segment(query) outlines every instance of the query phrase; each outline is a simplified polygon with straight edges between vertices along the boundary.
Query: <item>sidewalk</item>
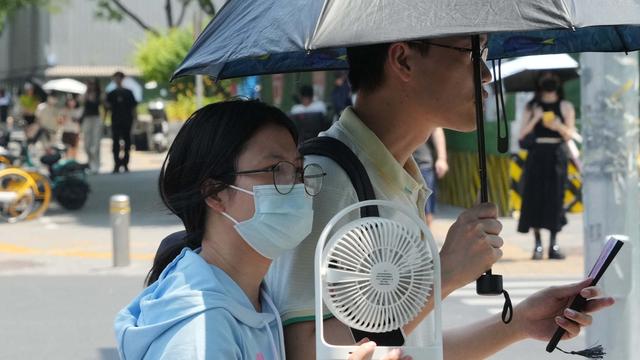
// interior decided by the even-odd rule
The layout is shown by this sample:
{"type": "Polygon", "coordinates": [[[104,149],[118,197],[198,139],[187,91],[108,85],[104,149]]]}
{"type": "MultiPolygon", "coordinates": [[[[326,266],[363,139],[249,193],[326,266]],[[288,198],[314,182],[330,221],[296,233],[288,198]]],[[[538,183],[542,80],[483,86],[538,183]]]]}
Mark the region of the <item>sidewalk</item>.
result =
{"type": "MultiPolygon", "coordinates": [[[[568,223],[558,235],[558,242],[567,256],[566,260],[546,260],[536,261],[530,260],[533,249],[533,233],[525,234],[516,232],[517,220],[511,217],[503,217],[499,219],[503,225],[503,229],[501,235],[505,242],[503,248],[503,258],[493,267],[494,273],[514,277],[539,277],[543,276],[574,277],[581,277],[584,273],[583,248],[583,223],[582,214],[567,214],[568,223]]],[[[449,228],[463,209],[446,205],[438,204],[438,206],[431,229],[437,241],[442,244],[449,228]]],[[[542,230],[543,245],[545,249],[545,259],[548,246],[549,232],[542,230]]]]}
{"type": "MultiPolygon", "coordinates": [[[[159,241],[168,234],[181,228],[178,219],[168,214],[158,196],[156,186],[157,177],[166,153],[132,151],[130,165],[131,173],[111,174],[113,163],[111,151],[111,140],[104,138],[101,144],[101,165],[100,174],[89,177],[92,189],[87,206],[80,212],[65,212],[54,202],[45,216],[33,222],[22,223],[11,226],[14,236],[4,237],[0,243],[0,272],[5,273],[10,268],[17,268],[16,261],[24,261],[42,257],[53,262],[52,267],[64,273],[69,266],[76,268],[72,273],[82,272],[81,268],[90,267],[97,262],[106,267],[110,266],[111,238],[107,206],[109,197],[113,193],[129,194],[133,205],[131,242],[133,265],[125,272],[143,274],[149,267],[159,241]],[[44,234],[50,241],[41,241],[44,234]],[[73,262],[66,262],[67,258],[73,258],[73,262]],[[9,244],[17,248],[8,249],[9,244]],[[12,266],[6,263],[10,258],[12,266]]],[[[531,261],[530,257],[533,249],[533,234],[521,234],[516,231],[517,220],[510,217],[499,218],[503,225],[502,236],[505,241],[503,258],[494,267],[495,273],[511,277],[580,277],[584,273],[583,250],[583,229],[582,214],[568,214],[568,224],[558,235],[559,243],[568,258],[562,261],[554,260],[531,261]]],[[[431,230],[440,245],[444,242],[448,230],[463,209],[446,205],[439,204],[431,230]]],[[[543,245],[548,249],[548,232],[542,231],[543,245]]],[[[80,151],[79,162],[86,161],[84,151],[80,151]]],[[[7,229],[11,225],[3,224],[7,229]]]]}

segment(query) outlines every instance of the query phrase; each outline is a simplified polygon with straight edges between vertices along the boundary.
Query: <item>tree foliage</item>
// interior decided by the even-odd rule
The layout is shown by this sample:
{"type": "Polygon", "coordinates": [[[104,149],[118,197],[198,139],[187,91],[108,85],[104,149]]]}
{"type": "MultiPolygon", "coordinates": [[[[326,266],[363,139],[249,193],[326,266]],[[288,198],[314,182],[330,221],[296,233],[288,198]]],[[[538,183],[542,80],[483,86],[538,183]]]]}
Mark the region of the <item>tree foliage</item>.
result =
{"type": "Polygon", "coordinates": [[[31,6],[43,7],[51,11],[56,10],[66,2],[66,0],[0,0],[0,34],[2,33],[7,22],[15,13],[21,9],[31,6]]]}
{"type": "MultiPolygon", "coordinates": [[[[142,76],[145,81],[155,81],[162,87],[168,86],[171,95],[181,104],[179,113],[195,112],[195,103],[193,97],[195,93],[193,78],[189,77],[178,79],[169,84],[170,78],[187,54],[193,42],[193,31],[186,28],[174,28],[169,30],[163,35],[157,35],[148,31],[144,41],[138,44],[134,61],[137,67],[141,70],[142,76]]],[[[222,99],[230,97],[229,91],[230,81],[214,82],[205,77],[204,84],[205,96],[211,100],[216,99],[222,99]]]]}
{"type": "MultiPolygon", "coordinates": [[[[143,17],[135,13],[125,6],[124,1],[120,0],[92,0],[96,2],[96,9],[95,14],[97,18],[112,21],[120,22],[127,18],[129,18],[145,30],[154,34],[160,35],[160,31],[147,24],[143,17]]],[[[164,6],[165,16],[167,28],[177,28],[182,26],[185,16],[186,11],[191,4],[196,4],[203,13],[211,17],[215,15],[216,10],[212,0],[164,0],[164,6]]]]}
{"type": "Polygon", "coordinates": [[[184,28],[169,29],[166,35],[158,35],[148,32],[144,42],[138,44],[135,56],[135,64],[141,70],[143,78],[147,81],[155,81],[159,83],[165,83],[169,81],[173,72],[184,58],[188,52],[193,42],[193,36],[192,31],[184,28]]]}

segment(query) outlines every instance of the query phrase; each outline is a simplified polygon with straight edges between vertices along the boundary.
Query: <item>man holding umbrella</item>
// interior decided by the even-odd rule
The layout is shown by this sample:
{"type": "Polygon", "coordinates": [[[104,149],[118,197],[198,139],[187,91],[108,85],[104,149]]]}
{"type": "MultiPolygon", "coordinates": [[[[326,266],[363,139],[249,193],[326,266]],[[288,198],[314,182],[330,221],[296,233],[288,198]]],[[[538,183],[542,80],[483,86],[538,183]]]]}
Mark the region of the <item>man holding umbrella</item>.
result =
{"type": "MultiPolygon", "coordinates": [[[[475,102],[470,37],[452,37],[428,40],[399,42],[347,48],[350,69],[349,78],[357,97],[354,107],[345,109],[339,121],[322,135],[337,138],[350,147],[366,168],[378,199],[391,200],[413,208],[424,216],[424,206],[429,192],[411,155],[437,127],[469,132],[475,129],[475,102]]],[[[312,234],[298,247],[272,264],[267,282],[282,315],[285,327],[284,332],[288,358],[308,359],[315,342],[313,302],[313,255],[320,233],[330,218],[340,210],[359,200],[345,172],[331,159],[311,155],[307,161],[319,164],[327,173],[322,193],[314,199],[314,222],[312,234]]],[[[558,324],[567,330],[567,338],[577,336],[581,326],[591,323],[591,317],[584,313],[563,312],[569,300],[588,284],[582,283],[547,289],[531,296],[517,306],[511,323],[506,325],[496,316],[464,328],[444,332],[444,358],[469,359],[484,358],[517,341],[527,338],[548,340],[558,324]]],[[[498,221],[496,205],[484,203],[463,212],[449,231],[440,253],[442,268],[443,296],[475,280],[501,257],[503,240],[499,236],[502,226],[498,221]]],[[[325,320],[327,341],[334,344],[351,344],[354,340],[345,326],[335,319],[325,320]]],[[[414,321],[403,328],[406,334],[413,332],[432,309],[431,301],[414,321]]],[[[611,297],[590,301],[586,311],[594,311],[613,303],[611,297]]],[[[483,65],[482,74],[483,83],[490,81],[489,70],[483,65]]],[[[589,299],[596,296],[597,289],[587,289],[589,299]]],[[[486,60],[486,43],[481,52],[486,60]]]]}

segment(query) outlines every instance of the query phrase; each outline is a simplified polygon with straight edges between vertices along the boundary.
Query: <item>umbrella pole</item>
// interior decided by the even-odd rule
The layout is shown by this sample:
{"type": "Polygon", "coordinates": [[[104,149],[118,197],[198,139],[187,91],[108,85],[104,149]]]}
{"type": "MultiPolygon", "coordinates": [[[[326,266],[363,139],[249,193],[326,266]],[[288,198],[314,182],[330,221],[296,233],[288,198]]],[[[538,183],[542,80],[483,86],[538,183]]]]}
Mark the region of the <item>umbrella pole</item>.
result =
{"type": "MultiPolygon", "coordinates": [[[[480,53],[480,36],[475,34],[472,38],[473,60],[476,116],[479,167],[480,185],[480,199],[482,203],[488,202],[488,189],[487,174],[486,153],[484,137],[484,118],[483,107],[481,62],[480,53]]],[[[476,292],[480,295],[499,295],[503,293],[502,280],[502,276],[492,274],[492,270],[488,269],[484,275],[477,279],[476,286],[476,292]]]]}

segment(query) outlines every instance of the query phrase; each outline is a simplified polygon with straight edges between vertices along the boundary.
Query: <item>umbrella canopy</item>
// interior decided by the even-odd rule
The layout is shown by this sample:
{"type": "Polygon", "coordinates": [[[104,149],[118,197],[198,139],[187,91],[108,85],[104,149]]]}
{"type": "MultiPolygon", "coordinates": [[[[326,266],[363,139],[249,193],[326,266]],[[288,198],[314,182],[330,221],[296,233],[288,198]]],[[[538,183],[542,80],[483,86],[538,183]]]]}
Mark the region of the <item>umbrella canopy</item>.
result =
{"type": "MultiPolygon", "coordinates": [[[[133,93],[134,97],[138,103],[142,101],[143,95],[143,87],[134,79],[130,77],[125,77],[122,82],[122,86],[127,89],[128,89],[133,93]]],[[[115,82],[111,81],[105,88],[106,93],[110,92],[116,88],[115,82]]]]}
{"type": "MultiPolygon", "coordinates": [[[[528,56],[515,59],[502,64],[501,68],[502,82],[506,91],[510,92],[521,91],[535,91],[537,78],[542,70],[551,70],[558,75],[563,82],[569,80],[579,77],[578,71],[579,63],[570,56],[566,54],[552,54],[550,55],[528,56]]],[[[496,74],[492,74],[495,80],[496,74]]]]}
{"type": "Polygon", "coordinates": [[[68,78],[61,79],[51,80],[43,84],[42,88],[47,91],[56,91],[77,94],[83,95],[86,92],[87,86],[83,83],[74,79],[68,78]]]}
{"type": "Polygon", "coordinates": [[[490,33],[489,58],[587,51],[628,51],[640,49],[640,26],[634,26],[640,24],[640,3],[634,0],[618,0],[606,7],[596,0],[497,0],[481,1],[443,0],[426,2],[422,0],[397,0],[391,5],[363,0],[342,1],[276,0],[229,0],[196,41],[188,55],[175,73],[174,77],[191,74],[204,74],[220,79],[261,74],[318,70],[347,69],[344,47],[367,44],[443,36],[490,33]]]}

